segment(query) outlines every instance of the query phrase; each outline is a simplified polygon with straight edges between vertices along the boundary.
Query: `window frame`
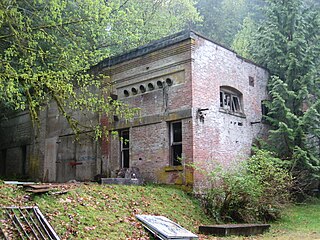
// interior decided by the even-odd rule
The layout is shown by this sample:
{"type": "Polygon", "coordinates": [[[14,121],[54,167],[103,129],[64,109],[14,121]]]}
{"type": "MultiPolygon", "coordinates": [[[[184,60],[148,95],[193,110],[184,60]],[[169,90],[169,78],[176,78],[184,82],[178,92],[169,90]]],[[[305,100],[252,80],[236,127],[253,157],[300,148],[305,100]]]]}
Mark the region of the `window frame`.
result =
{"type": "Polygon", "coordinates": [[[174,122],[170,122],[169,128],[170,140],[170,166],[181,166],[182,164],[182,162],[175,158],[175,148],[181,146],[180,157],[181,159],[182,157],[183,148],[182,141],[183,143],[182,125],[182,121],[172,121],[174,122]],[[176,123],[180,123],[180,131],[181,137],[180,135],[181,141],[174,141],[174,124],[178,124],[176,123]]]}
{"type": "Polygon", "coordinates": [[[239,91],[233,88],[229,87],[225,87],[221,86],[220,88],[219,95],[220,100],[219,102],[220,106],[220,110],[227,113],[237,115],[244,116],[244,111],[242,97],[242,93],[239,91]]]}
{"type": "Polygon", "coordinates": [[[128,129],[123,129],[119,131],[120,153],[120,168],[129,168],[130,166],[130,130],[128,129]],[[125,158],[125,152],[127,152],[128,159],[127,160],[127,166],[124,165],[126,165],[125,158]],[[125,132],[127,132],[127,134],[128,138],[126,139],[123,138],[125,132]],[[124,148],[124,145],[128,145],[126,146],[124,148]],[[127,141],[127,143],[124,142],[127,141]]]}

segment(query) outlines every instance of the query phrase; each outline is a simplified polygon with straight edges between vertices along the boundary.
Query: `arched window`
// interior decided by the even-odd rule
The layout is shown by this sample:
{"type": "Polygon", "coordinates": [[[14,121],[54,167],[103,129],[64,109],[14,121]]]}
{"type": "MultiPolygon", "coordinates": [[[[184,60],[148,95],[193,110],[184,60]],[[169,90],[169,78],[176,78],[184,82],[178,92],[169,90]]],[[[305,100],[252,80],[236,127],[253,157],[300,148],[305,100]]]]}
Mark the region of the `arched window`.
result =
{"type": "Polygon", "coordinates": [[[220,89],[220,108],[230,113],[243,113],[242,100],[242,93],[236,89],[231,87],[225,86],[221,86],[220,89]]]}

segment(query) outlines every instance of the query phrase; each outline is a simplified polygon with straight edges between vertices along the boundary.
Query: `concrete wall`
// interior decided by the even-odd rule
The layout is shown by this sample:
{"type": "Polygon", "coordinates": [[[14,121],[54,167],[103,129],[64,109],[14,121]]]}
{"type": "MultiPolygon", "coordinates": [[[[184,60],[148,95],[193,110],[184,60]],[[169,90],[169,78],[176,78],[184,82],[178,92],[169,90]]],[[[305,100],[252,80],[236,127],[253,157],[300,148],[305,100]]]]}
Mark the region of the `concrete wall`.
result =
{"type": "MultiPolygon", "coordinates": [[[[251,123],[261,121],[262,116],[261,107],[261,101],[269,98],[268,97],[266,85],[267,85],[268,73],[266,70],[239,57],[233,52],[204,39],[197,36],[192,53],[193,62],[192,69],[193,117],[193,123],[194,127],[193,136],[194,140],[193,145],[193,161],[200,167],[210,171],[217,165],[221,165],[226,167],[234,164],[250,155],[252,143],[258,137],[263,137],[267,132],[267,126],[262,123],[251,123]],[[242,98],[243,114],[234,114],[223,111],[220,107],[220,86],[228,86],[238,90],[242,93],[242,98]],[[203,123],[197,116],[198,109],[209,109],[204,111],[205,115],[203,123]],[[249,77],[253,77],[254,81],[253,87],[249,83],[249,77]]],[[[203,176],[198,172],[195,177],[196,185],[201,188],[203,176]]]]}
{"type": "Polygon", "coordinates": [[[33,142],[33,132],[32,123],[29,114],[26,112],[19,112],[21,113],[13,114],[9,115],[7,120],[1,121],[0,126],[0,148],[1,152],[0,161],[1,175],[8,176],[13,176],[24,177],[30,173],[33,177],[39,173],[37,166],[38,164],[38,159],[30,158],[30,151],[33,149],[30,147],[33,142]]]}
{"type": "MultiPolygon", "coordinates": [[[[75,179],[83,181],[88,180],[93,180],[94,176],[101,173],[101,159],[99,155],[98,144],[87,134],[81,134],[79,141],[75,141],[75,137],[65,118],[60,115],[55,103],[51,103],[45,110],[39,113],[40,125],[36,128],[33,127],[29,114],[25,112],[12,115],[6,120],[2,121],[0,126],[0,148],[1,152],[0,157],[0,175],[8,177],[26,177],[30,179],[48,182],[64,182],[75,179]],[[70,149],[74,149],[72,153],[66,154],[70,149]],[[69,141],[63,141],[68,137],[69,141]]],[[[85,124],[91,121],[98,123],[98,119],[97,115],[86,115],[76,111],[75,115],[81,122],[85,124]]]]}
{"type": "MultiPolygon", "coordinates": [[[[86,181],[93,180],[94,176],[101,173],[100,169],[101,163],[101,159],[98,153],[98,144],[92,137],[92,133],[84,133],[79,135],[79,139],[77,140],[66,120],[63,116],[60,116],[56,103],[52,103],[48,106],[46,118],[46,135],[43,137],[45,145],[43,148],[45,149],[45,157],[43,163],[43,174],[44,172],[43,180],[51,182],[65,182],[71,180],[86,181]]],[[[71,114],[83,124],[90,124],[90,120],[94,123],[98,123],[98,116],[79,111],[71,114]]]]}

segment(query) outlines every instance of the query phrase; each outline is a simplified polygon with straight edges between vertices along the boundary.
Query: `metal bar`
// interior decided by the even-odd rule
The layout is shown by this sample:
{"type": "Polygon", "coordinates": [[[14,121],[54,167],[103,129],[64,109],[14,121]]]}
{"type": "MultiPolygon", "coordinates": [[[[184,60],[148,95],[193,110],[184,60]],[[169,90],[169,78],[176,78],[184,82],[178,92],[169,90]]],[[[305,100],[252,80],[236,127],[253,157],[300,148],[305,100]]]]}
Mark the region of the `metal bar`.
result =
{"type": "Polygon", "coordinates": [[[52,239],[51,235],[50,235],[45,226],[41,220],[41,219],[36,210],[36,207],[32,208],[32,209],[36,217],[42,228],[45,232],[46,234],[50,239],[51,240],[55,240],[53,239],[52,239]]]}
{"type": "Polygon", "coordinates": [[[13,218],[10,214],[9,210],[6,209],[6,212],[9,218],[12,222],[17,230],[22,240],[23,238],[24,240],[24,237],[19,228],[13,219],[13,218]]]}
{"type": "Polygon", "coordinates": [[[28,239],[31,239],[27,232],[26,232],[25,228],[22,223],[21,223],[19,219],[15,213],[14,210],[11,209],[12,213],[13,211],[14,216],[13,217],[20,227],[28,239]]]}
{"type": "Polygon", "coordinates": [[[39,217],[40,215],[41,220],[43,221],[45,225],[48,229],[50,232],[50,237],[53,237],[53,239],[58,240],[60,240],[59,236],[56,233],[52,227],[46,219],[41,212],[38,207],[34,207],[35,213],[36,211],[39,217]]]}
{"type": "Polygon", "coordinates": [[[24,209],[31,220],[33,224],[41,236],[43,240],[47,240],[46,239],[41,230],[41,228],[40,230],[38,226],[31,215],[28,210],[32,210],[32,208],[27,208],[29,209],[24,209]]]}
{"type": "Polygon", "coordinates": [[[36,233],[32,227],[28,220],[25,216],[20,208],[18,209],[23,218],[28,226],[31,230],[36,239],[39,240],[39,239],[36,233]]]}

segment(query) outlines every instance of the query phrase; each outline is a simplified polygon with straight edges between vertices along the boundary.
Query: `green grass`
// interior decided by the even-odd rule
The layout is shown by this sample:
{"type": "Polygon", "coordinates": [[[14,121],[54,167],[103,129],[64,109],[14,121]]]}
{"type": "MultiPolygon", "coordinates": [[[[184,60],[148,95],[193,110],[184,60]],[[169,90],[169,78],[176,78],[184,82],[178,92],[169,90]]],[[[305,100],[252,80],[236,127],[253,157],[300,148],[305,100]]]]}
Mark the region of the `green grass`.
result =
{"type": "MultiPolygon", "coordinates": [[[[169,186],[150,185],[144,186],[127,186],[90,184],[70,185],[64,186],[70,191],[66,194],[57,196],[46,194],[34,196],[27,193],[20,187],[5,185],[0,183],[0,206],[30,206],[37,205],[45,215],[62,239],[107,239],[111,240],[128,239],[149,239],[149,235],[135,218],[135,214],[146,214],[163,215],[185,227],[191,231],[196,233],[199,225],[213,223],[203,212],[198,201],[182,190],[169,186]]],[[[280,239],[284,240],[291,239],[320,239],[320,200],[311,204],[290,206],[286,211],[283,218],[279,222],[272,224],[271,231],[265,235],[251,238],[235,237],[225,239],[280,239]]],[[[205,236],[200,235],[200,239],[206,239],[215,240],[220,238],[205,236]]]]}
{"type": "Polygon", "coordinates": [[[209,237],[205,237],[202,239],[215,240],[223,239],[230,240],[268,240],[272,239],[281,240],[320,240],[320,201],[319,199],[311,203],[305,204],[293,205],[289,207],[284,211],[283,216],[280,221],[271,224],[271,228],[269,232],[265,234],[260,236],[248,237],[233,237],[223,238],[209,237]]]}
{"type": "Polygon", "coordinates": [[[295,205],[294,205],[287,209],[282,219],[276,223],[272,225],[273,230],[271,232],[268,237],[268,239],[276,235],[284,239],[320,239],[320,199],[312,203],[295,205]]]}
{"type": "Polygon", "coordinates": [[[149,239],[148,234],[141,225],[135,218],[135,214],[142,214],[163,215],[196,233],[197,227],[201,224],[209,224],[210,220],[203,212],[198,201],[193,198],[183,191],[179,189],[167,186],[150,185],[144,186],[136,186],[102,185],[94,184],[86,185],[82,184],[76,187],[72,187],[66,195],[54,196],[46,194],[35,196],[30,201],[30,196],[19,187],[11,186],[0,184],[0,206],[25,205],[37,205],[46,216],[57,232],[59,236],[66,239],[149,239]]]}

